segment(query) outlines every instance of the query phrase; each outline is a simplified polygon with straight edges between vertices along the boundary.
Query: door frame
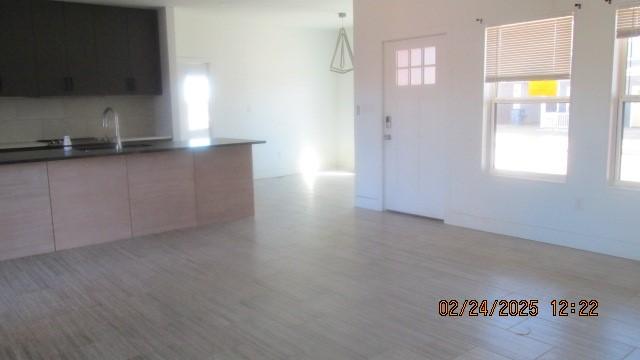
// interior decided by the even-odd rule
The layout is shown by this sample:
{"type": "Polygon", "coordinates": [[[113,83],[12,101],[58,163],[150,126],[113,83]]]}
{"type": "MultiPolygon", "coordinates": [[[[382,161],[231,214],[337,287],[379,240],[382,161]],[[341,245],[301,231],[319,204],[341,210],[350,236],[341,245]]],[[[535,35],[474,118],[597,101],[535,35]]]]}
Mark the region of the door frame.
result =
{"type": "MultiPolygon", "coordinates": [[[[387,99],[386,92],[388,84],[386,77],[387,64],[386,55],[387,46],[393,43],[405,41],[424,39],[442,36],[447,37],[447,31],[438,31],[425,35],[421,35],[390,39],[382,41],[382,102],[382,116],[380,119],[381,138],[382,144],[381,150],[382,166],[382,197],[381,202],[383,211],[390,211],[387,206],[387,180],[386,173],[388,166],[386,158],[387,142],[384,138],[385,130],[385,119],[387,115],[387,99]]],[[[448,53],[448,48],[446,45],[442,47],[447,55],[448,53]]],[[[446,213],[447,205],[445,205],[444,213],[446,213]]],[[[446,203],[448,203],[448,190],[446,203]]],[[[448,83],[445,83],[445,87],[448,87],[448,83]]],[[[447,82],[449,80],[447,75],[447,82]]],[[[421,217],[418,215],[411,215],[416,216],[421,217]]]]}

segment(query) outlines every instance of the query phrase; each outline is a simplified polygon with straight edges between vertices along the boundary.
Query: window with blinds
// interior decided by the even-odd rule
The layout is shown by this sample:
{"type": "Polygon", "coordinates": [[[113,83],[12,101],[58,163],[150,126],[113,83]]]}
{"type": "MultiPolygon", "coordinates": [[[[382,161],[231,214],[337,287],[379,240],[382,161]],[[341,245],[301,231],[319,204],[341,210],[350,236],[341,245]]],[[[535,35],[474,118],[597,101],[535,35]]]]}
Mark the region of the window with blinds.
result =
{"type": "Polygon", "coordinates": [[[573,36],[573,16],[562,17],[486,28],[486,82],[514,81],[553,80],[571,79],[573,36]]]}
{"type": "Polygon", "coordinates": [[[640,36],[640,7],[635,7],[633,8],[621,9],[617,11],[617,38],[628,38],[640,36]]]}
{"type": "Polygon", "coordinates": [[[619,57],[623,60],[619,62],[618,72],[620,76],[618,96],[618,109],[616,145],[615,171],[616,181],[635,186],[640,185],[640,152],[636,149],[640,149],[640,6],[617,10],[617,32],[619,57]]]}

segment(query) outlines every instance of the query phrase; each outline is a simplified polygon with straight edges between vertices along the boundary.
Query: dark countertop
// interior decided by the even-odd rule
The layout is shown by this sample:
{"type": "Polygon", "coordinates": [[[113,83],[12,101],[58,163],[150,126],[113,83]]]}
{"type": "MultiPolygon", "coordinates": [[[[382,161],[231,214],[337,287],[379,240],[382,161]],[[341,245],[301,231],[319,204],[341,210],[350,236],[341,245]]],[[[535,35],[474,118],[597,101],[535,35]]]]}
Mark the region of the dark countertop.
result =
{"type": "Polygon", "coordinates": [[[132,142],[124,143],[124,150],[118,151],[113,147],[105,147],[107,144],[97,147],[87,146],[80,149],[65,150],[60,148],[52,149],[14,151],[0,152],[0,165],[36,162],[41,162],[93,157],[114,156],[121,155],[147,153],[181,150],[189,150],[193,151],[204,150],[209,148],[242,145],[264,144],[264,141],[223,138],[212,138],[208,144],[191,144],[188,142],[164,141],[150,141],[132,142]]]}

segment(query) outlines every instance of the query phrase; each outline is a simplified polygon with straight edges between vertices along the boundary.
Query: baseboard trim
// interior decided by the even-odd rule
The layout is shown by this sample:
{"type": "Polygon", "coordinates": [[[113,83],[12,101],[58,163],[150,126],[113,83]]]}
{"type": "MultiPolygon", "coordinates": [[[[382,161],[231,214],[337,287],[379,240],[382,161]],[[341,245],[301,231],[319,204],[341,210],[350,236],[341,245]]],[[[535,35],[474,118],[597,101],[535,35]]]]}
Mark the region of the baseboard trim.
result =
{"type": "Polygon", "coordinates": [[[381,200],[379,199],[372,198],[361,196],[356,196],[355,199],[355,205],[356,207],[370,210],[379,211],[383,211],[383,205],[381,200]]]}
{"type": "Polygon", "coordinates": [[[634,244],[614,239],[598,237],[556,229],[511,222],[490,218],[480,217],[473,215],[460,212],[449,212],[445,221],[446,224],[488,232],[521,238],[556,245],[592,252],[640,261],[640,243],[634,244]]]}

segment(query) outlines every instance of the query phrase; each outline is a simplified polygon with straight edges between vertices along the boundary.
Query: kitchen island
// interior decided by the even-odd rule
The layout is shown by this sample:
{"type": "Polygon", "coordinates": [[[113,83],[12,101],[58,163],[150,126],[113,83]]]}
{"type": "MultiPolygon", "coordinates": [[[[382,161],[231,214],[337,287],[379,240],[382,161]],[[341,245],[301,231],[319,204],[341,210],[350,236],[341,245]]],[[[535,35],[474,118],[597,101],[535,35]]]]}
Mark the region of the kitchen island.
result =
{"type": "Polygon", "coordinates": [[[209,143],[193,146],[188,143],[168,141],[127,143],[121,151],[109,143],[65,149],[52,149],[0,152],[0,260],[15,258],[215,223],[232,221],[252,216],[254,212],[252,158],[252,145],[265,143],[261,141],[231,139],[212,139],[209,143]]]}

